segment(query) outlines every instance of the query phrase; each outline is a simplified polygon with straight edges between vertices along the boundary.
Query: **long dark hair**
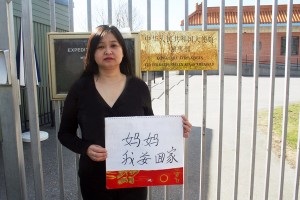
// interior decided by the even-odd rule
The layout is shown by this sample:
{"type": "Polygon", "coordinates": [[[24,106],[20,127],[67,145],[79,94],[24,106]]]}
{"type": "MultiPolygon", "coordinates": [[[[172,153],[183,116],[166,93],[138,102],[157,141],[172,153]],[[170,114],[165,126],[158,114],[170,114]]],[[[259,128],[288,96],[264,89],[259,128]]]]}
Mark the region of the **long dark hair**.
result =
{"type": "Polygon", "coordinates": [[[96,63],[94,55],[98,45],[101,40],[106,33],[112,33],[116,38],[120,45],[121,45],[123,53],[123,57],[121,62],[120,65],[120,72],[126,75],[132,75],[131,66],[124,38],[123,37],[119,30],[114,26],[110,25],[99,25],[101,26],[96,27],[95,31],[90,35],[87,46],[87,51],[85,59],[85,68],[83,74],[83,76],[88,75],[95,75],[99,74],[99,71],[97,63],[96,63]]]}

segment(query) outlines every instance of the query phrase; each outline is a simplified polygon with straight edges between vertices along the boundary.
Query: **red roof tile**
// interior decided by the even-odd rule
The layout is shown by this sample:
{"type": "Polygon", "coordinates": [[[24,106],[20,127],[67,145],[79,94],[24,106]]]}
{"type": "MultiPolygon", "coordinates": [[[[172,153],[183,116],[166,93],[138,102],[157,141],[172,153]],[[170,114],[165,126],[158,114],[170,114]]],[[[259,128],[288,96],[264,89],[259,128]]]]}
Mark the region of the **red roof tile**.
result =
{"type": "MultiPolygon", "coordinates": [[[[260,24],[272,24],[272,5],[260,5],[260,24]]],[[[219,14],[220,10],[219,7],[207,7],[207,25],[215,25],[219,24],[220,20],[219,14]]],[[[225,24],[237,24],[237,20],[238,20],[237,16],[238,8],[237,6],[229,6],[225,8],[225,24]]],[[[243,24],[255,24],[255,6],[243,6],[243,24]]],[[[189,15],[189,25],[202,25],[202,4],[198,5],[198,2],[196,5],[196,11],[189,15]]],[[[287,23],[287,5],[278,5],[277,23],[287,23]]],[[[300,4],[293,4],[293,10],[292,23],[300,23],[300,4]]],[[[184,24],[184,20],[181,21],[181,26],[185,25],[184,24]]]]}

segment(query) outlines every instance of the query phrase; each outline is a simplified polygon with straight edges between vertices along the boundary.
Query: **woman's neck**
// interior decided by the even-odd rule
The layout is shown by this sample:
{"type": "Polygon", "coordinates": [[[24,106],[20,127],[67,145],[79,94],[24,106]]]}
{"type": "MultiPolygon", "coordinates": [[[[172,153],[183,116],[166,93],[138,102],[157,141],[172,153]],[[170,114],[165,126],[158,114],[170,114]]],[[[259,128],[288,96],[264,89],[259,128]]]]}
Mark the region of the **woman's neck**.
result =
{"type": "Polygon", "coordinates": [[[109,73],[105,73],[101,72],[100,71],[98,75],[95,75],[95,79],[96,81],[110,83],[119,82],[119,81],[124,79],[125,75],[123,74],[119,71],[120,72],[109,73]]]}

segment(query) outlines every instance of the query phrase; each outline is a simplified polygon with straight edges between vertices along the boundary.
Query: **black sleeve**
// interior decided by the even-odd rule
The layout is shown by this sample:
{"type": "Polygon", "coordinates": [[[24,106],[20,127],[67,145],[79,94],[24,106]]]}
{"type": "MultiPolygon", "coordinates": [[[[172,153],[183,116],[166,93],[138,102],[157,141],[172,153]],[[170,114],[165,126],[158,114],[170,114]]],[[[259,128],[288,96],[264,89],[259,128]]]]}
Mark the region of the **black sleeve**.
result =
{"type": "Polygon", "coordinates": [[[77,136],[78,122],[78,101],[80,88],[78,84],[79,83],[75,83],[69,91],[65,101],[63,110],[61,122],[58,134],[58,138],[62,144],[63,145],[75,153],[84,154],[86,153],[87,149],[91,144],[88,142],[84,141],[80,138],[77,136]]]}

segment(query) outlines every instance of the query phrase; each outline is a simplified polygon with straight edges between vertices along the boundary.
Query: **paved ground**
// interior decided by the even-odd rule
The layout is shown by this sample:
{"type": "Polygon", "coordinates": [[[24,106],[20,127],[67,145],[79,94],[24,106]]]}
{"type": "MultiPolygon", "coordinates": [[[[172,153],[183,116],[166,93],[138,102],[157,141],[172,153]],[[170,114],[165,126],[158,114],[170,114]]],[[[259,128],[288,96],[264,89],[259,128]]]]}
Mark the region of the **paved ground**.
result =
{"type": "MultiPolygon", "coordinates": [[[[224,115],[222,159],[222,182],[221,199],[232,199],[233,195],[234,161],[235,159],[236,115],[237,96],[236,77],[232,76],[225,76],[224,95],[224,115]]],[[[199,166],[202,118],[202,75],[195,75],[189,77],[189,118],[193,125],[193,129],[192,134],[188,141],[188,167],[189,179],[187,187],[190,200],[194,200],[199,199],[199,166]]],[[[217,163],[218,158],[219,110],[219,76],[208,76],[207,99],[206,164],[206,170],[205,185],[207,190],[206,195],[208,200],[216,199],[217,163]]],[[[238,199],[243,200],[248,198],[250,180],[249,175],[250,165],[253,112],[253,78],[249,77],[243,77],[242,99],[241,139],[239,185],[238,199]]],[[[49,139],[42,142],[43,159],[45,190],[45,200],[59,199],[56,153],[56,140],[54,128],[50,127],[41,127],[41,130],[49,131],[49,139]]],[[[255,177],[254,196],[254,200],[263,199],[266,149],[266,135],[258,131],[257,140],[256,165],[255,177]]],[[[170,114],[184,114],[184,76],[180,75],[170,74],[170,114]]],[[[77,195],[76,173],[74,164],[75,156],[64,148],[65,195],[66,199],[75,200],[77,195]]],[[[153,109],[156,115],[163,115],[165,110],[164,95],[164,80],[158,78],[152,86],[153,109]]],[[[279,159],[276,155],[272,155],[271,177],[269,198],[270,200],[277,199],[279,183],[279,159]]],[[[259,81],[258,108],[260,109],[268,108],[269,102],[269,78],[261,77],[259,81]]],[[[29,200],[34,199],[31,164],[30,143],[24,143],[24,148],[28,190],[29,200]]],[[[284,199],[288,200],[292,199],[292,192],[294,185],[295,170],[286,164],[285,173],[284,199]]],[[[300,78],[291,78],[290,83],[290,102],[300,102],[300,95],[299,90],[300,78]]],[[[284,78],[276,78],[275,106],[283,105],[284,83],[284,78]]],[[[6,200],[2,158],[2,151],[0,154],[0,200],[6,200]]],[[[169,187],[171,200],[181,199],[181,187],[169,187]]],[[[153,188],[151,194],[154,200],[158,200],[163,199],[163,187],[153,188]]]]}

